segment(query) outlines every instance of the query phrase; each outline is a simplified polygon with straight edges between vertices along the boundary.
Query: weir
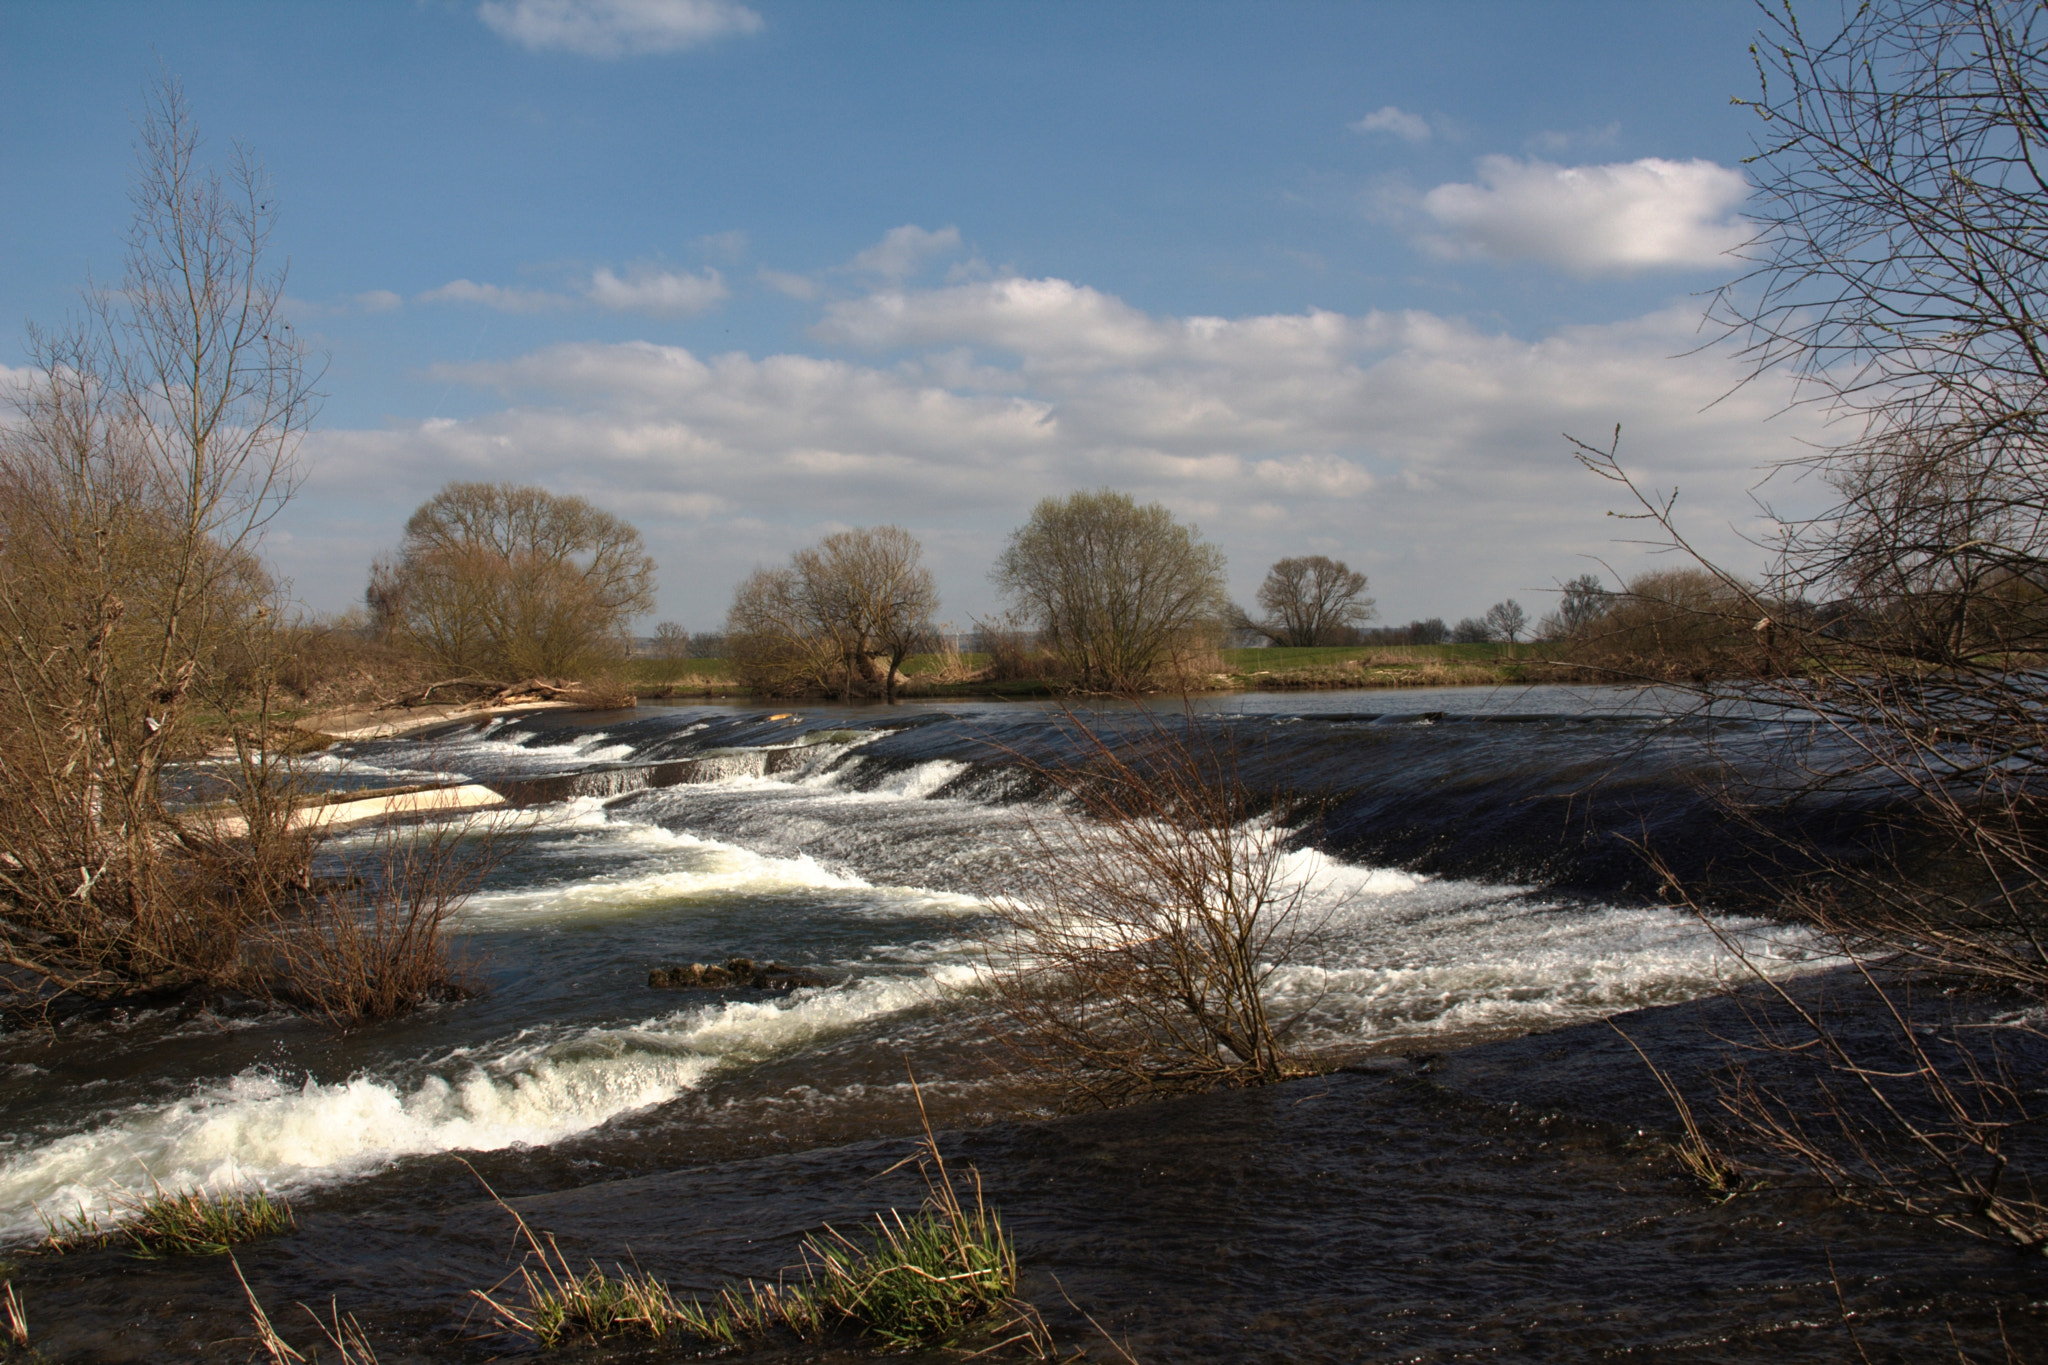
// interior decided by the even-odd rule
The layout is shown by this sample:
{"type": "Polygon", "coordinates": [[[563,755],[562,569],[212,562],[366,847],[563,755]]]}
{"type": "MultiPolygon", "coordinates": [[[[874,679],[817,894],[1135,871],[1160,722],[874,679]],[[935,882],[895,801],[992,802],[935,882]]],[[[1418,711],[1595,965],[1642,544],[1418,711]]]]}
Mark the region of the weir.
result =
{"type": "MultiPolygon", "coordinates": [[[[1745,972],[1711,931],[1651,897],[1627,836],[1685,829],[1682,857],[1712,862],[1739,845],[1699,821],[1710,803],[1699,778],[1761,760],[1772,738],[1754,717],[1672,719],[1632,694],[1537,688],[1509,696],[1427,693],[1366,714],[1289,695],[1286,710],[1152,713],[1108,706],[1084,714],[998,704],[923,708],[655,708],[627,717],[529,716],[350,743],[307,764],[336,790],[409,784],[499,800],[492,868],[457,920],[483,989],[474,998],[340,1036],[253,1001],[201,1000],[78,1020],[55,1040],[0,1037],[0,1065],[13,1137],[0,1152],[0,1238],[32,1240],[43,1218],[165,1186],[242,1184],[286,1194],[398,1254],[375,1227],[473,1203],[467,1161],[503,1192],[553,1196],[682,1169],[788,1156],[915,1129],[914,1074],[935,1122],[974,1127],[1052,1111],[1059,1095],[996,1064],[976,1012],[977,984],[1012,952],[989,909],[1046,825],[1070,816],[1033,767],[1087,758],[1077,719],[1108,741],[1141,743],[1162,728],[1226,746],[1248,786],[1312,797],[1282,871],[1322,921],[1313,951],[1272,976],[1270,1006],[1298,1022],[1291,1042],[1320,1066],[1369,1066],[1722,992],[1745,972]],[[734,957],[790,962],[835,983],[788,992],[651,990],[651,966],[734,957]]],[[[1825,969],[1805,933],[1731,901],[1719,927],[1781,980],[1825,969]]],[[[335,873],[380,836],[357,826],[329,843],[335,873]]],[[[1465,1121],[1425,1105],[1436,1126],[1465,1121]]]]}

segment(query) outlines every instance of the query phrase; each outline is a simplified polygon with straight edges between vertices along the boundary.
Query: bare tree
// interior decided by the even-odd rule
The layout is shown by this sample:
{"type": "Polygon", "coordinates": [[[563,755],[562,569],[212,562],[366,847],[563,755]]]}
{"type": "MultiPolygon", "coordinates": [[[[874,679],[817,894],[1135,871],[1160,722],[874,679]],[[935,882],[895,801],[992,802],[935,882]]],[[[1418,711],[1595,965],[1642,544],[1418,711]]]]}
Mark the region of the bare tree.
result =
{"type": "Polygon", "coordinates": [[[674,661],[690,658],[690,635],[686,628],[675,622],[665,621],[657,624],[654,634],[654,644],[658,656],[665,660],[674,661]]]}
{"type": "Polygon", "coordinates": [[[990,576],[1038,631],[1040,638],[1083,687],[1105,689],[1139,688],[1213,634],[1229,607],[1224,596],[1224,554],[1158,504],[1139,505],[1128,494],[1106,489],[1041,500],[1027,523],[1015,531],[990,576]]]}
{"type": "Polygon", "coordinates": [[[581,498],[530,487],[457,481],[446,486],[411,516],[397,558],[373,565],[368,598],[373,610],[390,620],[398,637],[449,668],[516,678],[559,675],[617,643],[630,619],[652,608],[654,567],[635,528],[581,498]]]}
{"type": "Polygon", "coordinates": [[[1634,496],[1638,515],[1694,561],[1723,636],[1749,634],[1771,680],[1700,693],[1782,708],[1799,721],[1784,766],[1807,791],[1882,791],[1895,805],[1893,836],[1918,857],[1826,864],[1827,876],[1783,887],[1783,902],[1858,964],[1879,1037],[1852,1040],[1824,1014],[1784,999],[1795,1026],[1782,1045],[1819,1064],[1799,1087],[1747,1086],[1729,1097],[1743,1129],[1855,1199],[1926,1215],[2035,1247],[2048,1237],[2048,1204],[2015,1166],[2006,1136],[2040,1117],[2037,1080],[2004,1073],[1995,1055],[2012,1025],[1932,1029],[1908,1006],[1916,977],[1967,981],[2037,1003],[2048,998],[2048,864],[2041,847],[2048,738],[2037,662],[2048,641],[2048,354],[2048,189],[2038,161],[2048,107],[2042,8],[2012,0],[1880,0],[1842,11],[1839,26],[1809,29],[1789,8],[1766,10],[1769,29],[1759,45],[1758,235],[1747,251],[1755,267],[1718,296],[1715,314],[1740,337],[1756,374],[1782,367],[1841,424],[1842,438],[1790,467],[1833,493],[1820,514],[1786,519],[1769,574],[1755,585],[1696,554],[1675,522],[1673,498],[1634,485],[1611,446],[1576,445],[1581,461],[1634,496]]]}
{"type": "Polygon", "coordinates": [[[795,557],[796,572],[814,587],[813,598],[821,606],[820,624],[831,630],[840,643],[844,696],[851,697],[856,675],[871,685],[875,659],[882,659],[880,684],[885,700],[893,702],[900,667],[909,654],[933,649],[937,632],[932,620],[941,604],[932,574],[922,565],[920,543],[900,526],[882,527],[836,533],[795,557]]]}
{"type": "Polygon", "coordinates": [[[51,991],[100,996],[231,973],[242,931],[272,904],[305,855],[283,824],[277,771],[268,750],[268,621],[275,617],[272,585],[255,555],[259,533],[293,490],[299,443],[318,405],[307,351],[280,313],[284,274],[264,264],[275,213],[264,172],[239,146],[222,174],[199,165],[197,136],[180,88],[168,79],[149,90],[139,126],[125,267],[119,288],[88,290],[83,320],[61,333],[30,333],[35,368],[16,396],[19,422],[0,429],[0,761],[0,987],[20,1001],[47,999],[51,991]],[[226,790],[242,808],[243,834],[231,839],[171,815],[160,787],[165,764],[193,744],[201,713],[246,714],[255,687],[254,725],[231,728],[237,757],[226,790]]]}
{"type": "Polygon", "coordinates": [[[1507,599],[1490,607],[1483,618],[1492,637],[1504,640],[1512,646],[1528,626],[1528,618],[1525,610],[1514,599],[1507,599]]]}
{"type": "Polygon", "coordinates": [[[1367,576],[1353,571],[1345,563],[1322,555],[1284,558],[1273,564],[1257,595],[1257,602],[1267,615],[1257,622],[1238,612],[1239,624],[1281,646],[1324,646],[1348,643],[1351,630],[1374,617],[1375,601],[1365,595],[1367,576]]]}
{"type": "Polygon", "coordinates": [[[835,633],[819,624],[819,606],[801,576],[789,568],[757,569],[737,585],[725,625],[728,655],[741,680],[757,692],[784,696],[825,689],[837,681],[836,670],[844,655],[835,633]]]}
{"type": "Polygon", "coordinates": [[[1857,441],[1820,456],[1824,464],[1902,432],[1915,444],[1935,433],[2013,439],[2038,448],[2048,357],[2042,346],[2044,284],[2048,286],[2048,184],[2038,152],[2048,121],[2042,102],[2044,15],[2025,0],[1887,0],[1855,7],[1832,32],[1810,30],[1788,7],[1763,9],[1767,27],[1754,47],[1761,91],[1748,105],[1762,118],[1756,158],[1758,235],[1746,250],[1755,267],[1720,293],[1715,315],[1743,338],[1756,371],[1788,366],[1817,398],[1866,424],[1857,441]]]}
{"type": "Polygon", "coordinates": [[[900,526],[838,532],[793,556],[789,568],[759,570],[738,586],[726,626],[731,655],[744,678],[761,689],[778,693],[831,689],[850,701],[856,692],[878,693],[893,703],[900,667],[910,654],[930,649],[937,638],[932,619],[940,605],[935,582],[922,563],[920,543],[900,526]]]}
{"type": "Polygon", "coordinates": [[[1581,634],[1595,624],[1610,607],[1610,595],[1599,577],[1594,574],[1582,574],[1562,586],[1557,614],[1559,633],[1567,637],[1581,634]]]}

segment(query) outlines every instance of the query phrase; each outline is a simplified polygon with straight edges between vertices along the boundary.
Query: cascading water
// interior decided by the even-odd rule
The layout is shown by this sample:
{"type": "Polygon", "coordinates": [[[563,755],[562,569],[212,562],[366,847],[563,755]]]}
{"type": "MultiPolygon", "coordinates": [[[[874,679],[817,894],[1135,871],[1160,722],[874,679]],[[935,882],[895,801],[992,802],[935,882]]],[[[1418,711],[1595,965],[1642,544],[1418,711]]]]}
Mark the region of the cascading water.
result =
{"type": "MultiPolygon", "coordinates": [[[[1049,810],[1019,760],[1056,762],[1074,751],[1071,717],[1039,708],[989,704],[918,708],[675,708],[597,717],[548,715],[340,746],[305,768],[337,789],[429,781],[486,783],[505,795],[496,865],[458,921],[486,988],[476,998],[342,1036],[253,1006],[222,1013],[182,1005],[79,1018],[56,1034],[0,1037],[0,1238],[33,1240],[45,1219],[163,1186],[255,1184],[371,1222],[421,1204],[474,1198],[460,1155],[504,1189],[569,1191],[711,1162],[764,1159],[904,1131],[910,1074],[942,1122],[977,1123],[1047,1111],[1054,1097],[1002,1072],[964,1003],[979,972],[1001,967],[986,903],[1049,810]],[[792,963],[828,980],[793,992],[675,992],[648,986],[650,967],[735,955],[792,963]]],[[[1745,971],[1712,931],[1641,894],[1651,882],[1627,840],[1686,832],[1673,854],[1688,866],[1728,868],[1736,836],[1717,826],[1696,778],[1746,754],[1770,722],[1731,716],[1673,723],[1653,698],[1593,689],[1531,689],[1511,694],[1444,692],[1322,698],[1287,697],[1164,718],[1116,708],[1087,717],[1104,734],[1192,724],[1230,737],[1245,781],[1315,796],[1320,814],[1289,861],[1327,925],[1314,954],[1273,977],[1276,1005],[1304,1016],[1298,1045],[1331,1064],[1517,1035],[1716,992],[1745,971]]],[[[1733,912],[1719,924],[1767,972],[1789,979],[1825,965],[1802,930],[1733,912]]],[[[357,831],[332,845],[339,858],[375,835],[357,831]]]]}

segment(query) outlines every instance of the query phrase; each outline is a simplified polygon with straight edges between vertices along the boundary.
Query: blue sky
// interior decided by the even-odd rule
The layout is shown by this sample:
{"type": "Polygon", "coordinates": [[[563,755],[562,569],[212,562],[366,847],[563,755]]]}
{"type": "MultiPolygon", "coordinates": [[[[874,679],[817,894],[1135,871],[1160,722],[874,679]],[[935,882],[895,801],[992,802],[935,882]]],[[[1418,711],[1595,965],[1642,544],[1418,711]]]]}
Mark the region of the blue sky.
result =
{"type": "Polygon", "coordinates": [[[1570,461],[1559,432],[1623,432],[1630,459],[1652,483],[1681,486],[1697,533],[1740,564],[1759,558],[1737,538],[1763,529],[1747,490],[1817,430],[1774,380],[1739,389],[1727,346],[1694,354],[1705,293],[1735,273],[1751,127],[1750,6],[1716,4],[808,4],[758,0],[436,0],[382,4],[14,3],[0,4],[1,366],[22,364],[21,324],[60,319],[88,275],[118,275],[132,114],[158,65],[181,80],[213,154],[246,142],[275,179],[294,318],[327,354],[324,417],[303,451],[309,477],[266,548],[313,609],[348,607],[411,509],[449,478],[512,479],[585,495],[639,524],[662,569],[660,618],[714,627],[738,578],[835,528],[895,521],[923,538],[955,622],[996,607],[986,568],[1038,497],[1107,484],[1167,503],[1225,548],[1241,599],[1281,554],[1329,552],[1368,572],[1386,619],[1475,614],[1508,595],[1540,612],[1559,579],[1644,564],[1605,515],[1615,498],[1570,461]]]}

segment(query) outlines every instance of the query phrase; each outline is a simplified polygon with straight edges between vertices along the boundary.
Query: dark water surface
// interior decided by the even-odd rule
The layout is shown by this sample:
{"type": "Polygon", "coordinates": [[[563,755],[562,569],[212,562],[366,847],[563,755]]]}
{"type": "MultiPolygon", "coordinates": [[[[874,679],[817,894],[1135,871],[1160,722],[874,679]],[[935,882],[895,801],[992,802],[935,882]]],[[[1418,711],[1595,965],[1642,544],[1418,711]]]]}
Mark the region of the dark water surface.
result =
{"type": "MultiPolygon", "coordinates": [[[[1024,705],[676,709],[523,720],[350,746],[314,765],[336,787],[456,777],[493,783],[518,803],[521,829],[461,922],[490,988],[477,998],[343,1036],[263,1011],[181,1006],[80,1020],[51,1036],[0,1037],[0,1232],[31,1242],[41,1217],[163,1184],[258,1184],[292,1196],[301,1228],[240,1257],[288,1336],[311,1339],[290,1303],[338,1301],[368,1326],[383,1360],[489,1359],[526,1348],[485,1332],[468,1295],[511,1270],[510,1219],[481,1194],[485,1178],[576,1258],[633,1259],[685,1290],[782,1270],[805,1232],[918,1198],[907,1174],[876,1181],[917,1131],[913,1071],[952,1156],[975,1163],[1018,1238],[1032,1294],[1072,1345],[1092,1334],[1060,1288],[1149,1360],[1846,1359],[1836,1280],[1874,1358],[1953,1358],[1948,1325],[1984,1360],[2003,1320],[2038,1337],[2048,1266],[1917,1225],[1845,1212],[1792,1188],[1715,1204],[1682,1179],[1654,1131],[1671,1120],[1648,1075],[1599,1019],[1623,1010],[1675,1075],[1706,1073],[1721,1053],[1690,1007],[1743,975],[1712,933],[1656,901],[1629,839],[1646,838],[1728,885],[1726,926],[1772,975],[1810,983],[1827,964],[1798,930],[1772,923],[1739,897],[1748,847],[1703,794],[1729,768],[1762,771],[1787,723],[1740,716],[1671,718],[1660,699],[1595,688],[1232,698],[1189,719],[1105,710],[1092,721],[1111,730],[1192,724],[1233,737],[1246,778],[1324,798],[1290,866],[1335,929],[1316,957],[1278,974],[1275,996],[1311,1006],[1306,1045],[1338,1073],[1284,1087],[1052,1119],[1055,1098],[995,1067],[959,996],[984,967],[993,926],[984,905],[1048,808],[1016,763],[1073,752],[1062,716],[1024,705]],[[733,954],[805,966],[831,984],[790,994],[649,990],[650,966],[733,954]]],[[[111,1251],[22,1261],[16,1273],[38,1342],[58,1360],[244,1359],[242,1294],[226,1261],[142,1262],[111,1251]]],[[[1799,827],[1852,847],[1869,811],[1845,801],[1799,827]]]]}

